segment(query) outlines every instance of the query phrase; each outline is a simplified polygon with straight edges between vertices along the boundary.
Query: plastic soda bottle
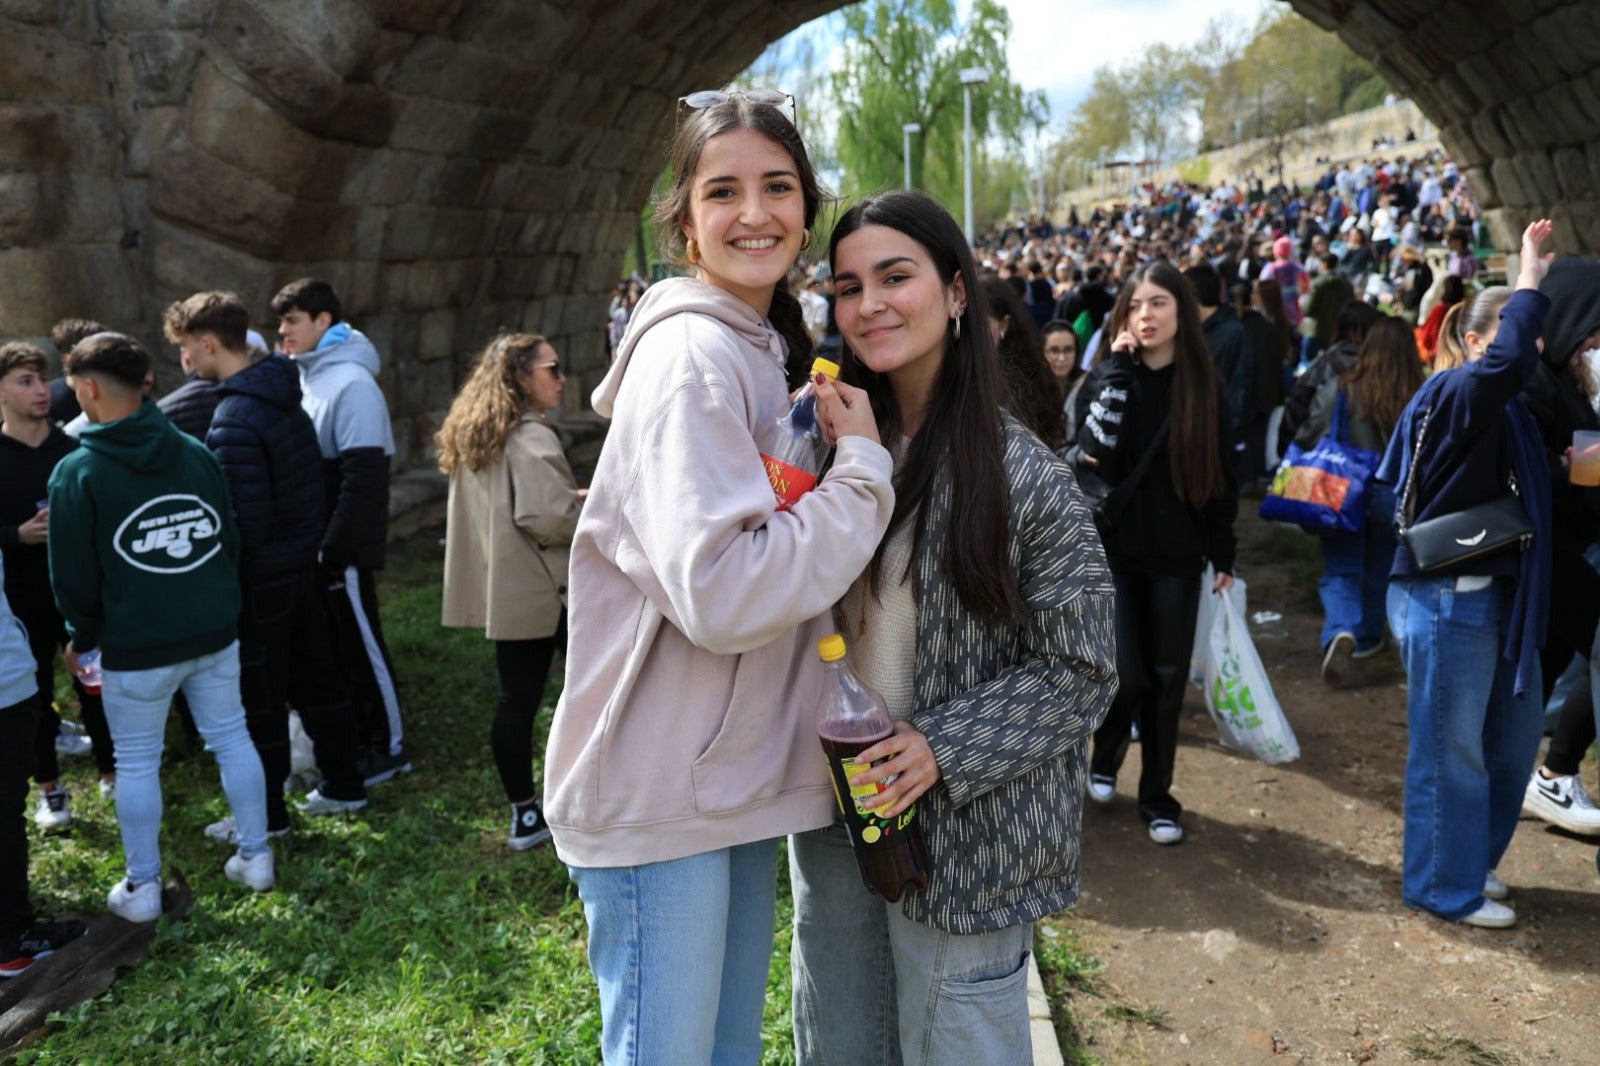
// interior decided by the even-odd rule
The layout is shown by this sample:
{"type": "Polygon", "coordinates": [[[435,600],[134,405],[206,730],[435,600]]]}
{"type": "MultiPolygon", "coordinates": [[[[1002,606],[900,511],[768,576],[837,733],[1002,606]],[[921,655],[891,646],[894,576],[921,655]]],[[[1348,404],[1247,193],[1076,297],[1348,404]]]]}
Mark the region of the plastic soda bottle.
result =
{"type": "Polygon", "coordinates": [[[103,682],[103,672],[101,662],[101,652],[99,648],[94,648],[78,657],[77,676],[88,694],[100,694],[103,682]]]}
{"type": "Polygon", "coordinates": [[[834,634],[820,639],[818,649],[826,671],[825,693],[819,710],[818,733],[865,886],[889,902],[897,902],[907,889],[925,889],[929,884],[928,857],[913,805],[891,819],[865,807],[888,786],[876,782],[852,786],[847,779],[865,767],[855,756],[892,733],[893,725],[883,700],[854,673],[847,661],[844,637],[834,634]]]}
{"type": "Polygon", "coordinates": [[[805,493],[815,487],[820,471],[830,449],[817,422],[814,378],[817,372],[836,380],[840,370],[839,365],[822,357],[813,361],[810,378],[795,396],[788,411],[777,419],[769,444],[761,456],[774,491],[778,510],[787,510],[805,493]]]}

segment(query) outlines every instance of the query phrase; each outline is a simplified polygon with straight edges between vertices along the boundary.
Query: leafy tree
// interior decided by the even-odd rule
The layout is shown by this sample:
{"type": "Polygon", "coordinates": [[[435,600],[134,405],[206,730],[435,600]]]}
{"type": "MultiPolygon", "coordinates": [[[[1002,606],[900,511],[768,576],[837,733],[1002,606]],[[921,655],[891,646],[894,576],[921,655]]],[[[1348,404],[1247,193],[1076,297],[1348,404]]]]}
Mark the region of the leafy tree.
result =
{"type": "MultiPolygon", "coordinates": [[[[1047,114],[1043,94],[1027,94],[1011,79],[1005,50],[1011,27],[1008,14],[996,0],[974,0],[965,23],[958,23],[955,0],[869,0],[841,12],[846,35],[841,64],[831,77],[832,105],[838,120],[834,156],[843,173],[843,193],[850,198],[902,184],[905,159],[903,125],[919,123],[923,132],[910,138],[912,183],[952,206],[962,200],[963,88],[958,77],[964,68],[981,67],[989,73],[989,82],[971,90],[974,146],[993,137],[1007,144],[1020,144],[1024,129],[1047,114]]],[[[990,202],[980,183],[974,198],[990,202]]],[[[974,158],[975,184],[984,173],[974,158]]]]}

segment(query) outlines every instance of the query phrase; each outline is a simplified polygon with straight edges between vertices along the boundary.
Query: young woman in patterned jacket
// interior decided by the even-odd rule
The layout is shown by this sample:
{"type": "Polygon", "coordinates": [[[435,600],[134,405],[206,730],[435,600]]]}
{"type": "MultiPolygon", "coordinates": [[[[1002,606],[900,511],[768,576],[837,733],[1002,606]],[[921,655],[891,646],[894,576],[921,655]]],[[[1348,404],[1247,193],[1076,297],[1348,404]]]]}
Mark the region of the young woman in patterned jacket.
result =
{"type": "Polygon", "coordinates": [[[1112,585],[1090,515],[1067,468],[1002,407],[998,365],[971,254],[958,226],[942,207],[921,193],[895,192],[857,204],[834,229],[830,251],[848,370],[870,395],[882,438],[895,456],[895,511],[874,558],[835,611],[858,673],[886,698],[896,732],[860,755],[875,780],[889,782],[877,809],[892,817],[916,803],[932,869],[928,888],[890,905],[864,888],[842,823],[790,837],[795,907],[794,1024],[799,1062],[1014,1063],[1030,1058],[1025,976],[1033,921],[1075,901],[1087,741],[1107,711],[1115,687],[1112,585]]]}

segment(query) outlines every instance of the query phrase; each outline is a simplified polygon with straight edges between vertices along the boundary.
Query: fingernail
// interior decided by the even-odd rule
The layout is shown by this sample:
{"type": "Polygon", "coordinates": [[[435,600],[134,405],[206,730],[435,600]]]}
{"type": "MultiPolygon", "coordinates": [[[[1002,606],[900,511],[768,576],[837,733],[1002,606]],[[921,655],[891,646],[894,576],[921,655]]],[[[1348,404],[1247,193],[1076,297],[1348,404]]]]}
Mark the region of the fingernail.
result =
{"type": "Polygon", "coordinates": [[[827,380],[826,375],[821,372],[815,373],[814,382],[817,386],[821,386],[825,384],[827,380]]]}

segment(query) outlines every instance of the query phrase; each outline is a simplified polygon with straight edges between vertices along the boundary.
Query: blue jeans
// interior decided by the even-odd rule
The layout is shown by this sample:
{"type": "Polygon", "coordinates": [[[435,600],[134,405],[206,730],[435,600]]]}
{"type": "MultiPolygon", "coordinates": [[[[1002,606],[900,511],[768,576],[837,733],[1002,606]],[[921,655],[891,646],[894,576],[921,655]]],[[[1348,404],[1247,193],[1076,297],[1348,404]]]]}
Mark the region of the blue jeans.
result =
{"type": "Polygon", "coordinates": [[[599,988],[603,1022],[602,1050],[605,1066],[651,1066],[660,1062],[727,1066],[758,1063],[762,1055],[761,1030],[775,923],[776,840],[767,840],[664,862],[617,868],[568,868],[581,896],[589,928],[588,959],[599,988]]]}
{"type": "Polygon", "coordinates": [[[1393,581],[1388,594],[1389,622],[1399,642],[1408,678],[1409,749],[1404,789],[1403,901],[1454,922],[1482,906],[1485,875],[1497,866],[1512,838],[1541,737],[1540,687],[1536,680],[1522,696],[1514,695],[1515,664],[1504,659],[1501,649],[1508,607],[1501,582],[1479,591],[1457,591],[1453,577],[1393,581]]]}
{"type": "Polygon", "coordinates": [[[1385,630],[1385,605],[1389,574],[1396,549],[1393,521],[1395,502],[1392,487],[1373,483],[1368,501],[1368,518],[1356,534],[1333,534],[1320,537],[1323,564],[1319,592],[1325,616],[1320,645],[1325,649],[1337,634],[1347,631],[1354,636],[1357,648],[1366,649],[1381,643],[1385,630]]]}
{"type": "Polygon", "coordinates": [[[1011,1066],[1032,1061],[1027,994],[1027,964],[1032,938],[1032,922],[975,935],[959,935],[907,919],[900,905],[887,903],[864,886],[844,827],[837,825],[790,837],[790,873],[794,899],[793,984],[793,1024],[799,1066],[937,1066],[1011,1066]]]}
{"type": "Polygon", "coordinates": [[[237,825],[240,853],[248,859],[267,851],[266,786],[261,762],[248,732],[240,696],[238,646],[236,642],[220,651],[164,667],[132,671],[104,670],[103,699],[116,754],[116,808],[124,848],[128,880],[136,885],[160,878],[161,862],[158,839],[163,805],[159,774],[168,709],[176,691],[183,690],[196,726],[219,764],[223,788],[237,825]]]}

